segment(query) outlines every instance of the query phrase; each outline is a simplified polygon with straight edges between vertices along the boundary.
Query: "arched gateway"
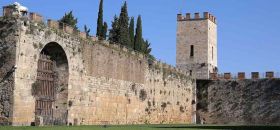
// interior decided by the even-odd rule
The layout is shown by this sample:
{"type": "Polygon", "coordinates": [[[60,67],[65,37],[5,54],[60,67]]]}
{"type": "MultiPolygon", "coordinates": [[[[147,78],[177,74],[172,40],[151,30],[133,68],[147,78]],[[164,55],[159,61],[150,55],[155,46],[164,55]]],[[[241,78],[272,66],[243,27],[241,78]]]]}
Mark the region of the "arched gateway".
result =
{"type": "Polygon", "coordinates": [[[48,44],[41,50],[40,57],[38,61],[37,78],[35,85],[33,85],[33,92],[36,99],[35,104],[35,125],[60,125],[67,124],[68,108],[68,83],[69,71],[68,62],[66,54],[63,49],[59,44],[53,42],[48,44]]]}

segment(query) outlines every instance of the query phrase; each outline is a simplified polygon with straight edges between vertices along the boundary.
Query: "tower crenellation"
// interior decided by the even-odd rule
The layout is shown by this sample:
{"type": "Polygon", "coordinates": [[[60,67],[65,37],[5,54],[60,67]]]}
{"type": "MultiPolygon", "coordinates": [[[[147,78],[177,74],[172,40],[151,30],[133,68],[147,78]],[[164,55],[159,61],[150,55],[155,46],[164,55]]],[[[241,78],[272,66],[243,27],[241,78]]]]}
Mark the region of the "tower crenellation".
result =
{"type": "Polygon", "coordinates": [[[198,13],[194,13],[193,17],[191,13],[186,13],[186,15],[184,16],[181,14],[177,14],[177,21],[181,21],[196,20],[201,20],[208,19],[214,23],[217,23],[216,17],[211,14],[208,12],[203,12],[203,14],[198,13]]]}

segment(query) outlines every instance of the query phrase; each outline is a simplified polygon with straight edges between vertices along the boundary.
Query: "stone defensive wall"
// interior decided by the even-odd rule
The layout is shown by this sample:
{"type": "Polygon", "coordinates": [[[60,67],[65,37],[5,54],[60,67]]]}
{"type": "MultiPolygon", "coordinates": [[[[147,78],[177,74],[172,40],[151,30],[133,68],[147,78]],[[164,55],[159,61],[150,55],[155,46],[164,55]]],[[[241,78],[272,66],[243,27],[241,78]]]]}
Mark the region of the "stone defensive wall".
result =
{"type": "Polygon", "coordinates": [[[213,73],[210,75],[211,79],[207,80],[197,80],[197,123],[216,124],[224,124],[259,125],[261,124],[266,125],[280,125],[280,107],[279,103],[280,95],[280,80],[277,75],[276,77],[274,72],[270,71],[271,72],[267,72],[261,76],[259,72],[252,72],[250,78],[246,78],[246,74],[244,72],[240,72],[234,77],[231,73],[227,73],[221,74],[213,73]]]}
{"type": "MultiPolygon", "coordinates": [[[[45,23],[43,17],[36,13],[30,13],[30,15],[21,17],[5,16],[0,18],[0,55],[0,92],[2,96],[0,101],[0,108],[1,118],[5,119],[9,123],[13,125],[29,125],[39,123],[39,125],[45,124],[45,117],[36,117],[36,107],[45,108],[52,114],[53,123],[73,125],[116,124],[138,124],[151,123],[155,124],[180,123],[192,123],[192,118],[195,114],[195,104],[194,106],[195,94],[193,91],[195,86],[195,81],[184,72],[176,68],[158,61],[149,60],[146,56],[142,54],[121,46],[117,44],[113,44],[107,41],[99,41],[96,37],[88,36],[83,32],[74,29],[66,24],[53,20],[49,20],[45,23]],[[46,79],[50,81],[55,80],[55,96],[53,106],[46,106],[38,104],[36,96],[41,96],[36,94],[39,78],[53,72],[41,70],[43,68],[50,68],[51,63],[55,66],[54,77],[49,77],[46,79]],[[50,64],[41,64],[50,62],[50,64]]],[[[46,90],[47,94],[53,90],[46,90]]]]}

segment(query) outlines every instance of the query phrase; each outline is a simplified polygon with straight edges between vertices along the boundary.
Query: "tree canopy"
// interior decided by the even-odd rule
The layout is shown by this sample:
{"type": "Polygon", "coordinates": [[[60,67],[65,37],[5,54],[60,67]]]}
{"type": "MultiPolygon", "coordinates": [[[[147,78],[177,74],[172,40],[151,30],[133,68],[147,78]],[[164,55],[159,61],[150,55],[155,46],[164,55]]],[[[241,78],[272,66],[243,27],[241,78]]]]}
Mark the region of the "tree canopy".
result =
{"type": "Polygon", "coordinates": [[[140,14],[137,19],[136,32],[134,40],[134,49],[138,51],[141,51],[142,49],[143,40],[142,33],[142,22],[140,14]]]}
{"type": "Polygon", "coordinates": [[[134,17],[131,17],[129,27],[129,33],[131,45],[130,43],[129,47],[134,48],[134,34],[135,36],[134,32],[135,34],[134,29],[135,31],[134,22],[134,17]]]}
{"type": "Polygon", "coordinates": [[[128,13],[127,3],[125,2],[121,8],[121,11],[119,16],[118,18],[115,14],[114,20],[112,22],[112,26],[109,33],[109,41],[110,39],[111,43],[115,43],[120,44],[127,47],[142,53],[148,56],[148,57],[155,58],[150,54],[152,50],[151,48],[151,44],[148,40],[144,40],[142,32],[142,19],[140,15],[138,16],[136,26],[136,30],[135,28],[134,17],[129,18],[128,13]]]}
{"type": "Polygon", "coordinates": [[[118,21],[120,34],[119,40],[118,42],[122,45],[126,46],[130,45],[129,31],[128,28],[129,24],[129,20],[127,8],[127,3],[125,2],[121,9],[121,12],[119,18],[119,23],[118,21]]]}
{"type": "Polygon", "coordinates": [[[115,14],[114,19],[114,21],[113,19],[111,26],[112,24],[112,28],[110,29],[109,36],[109,41],[114,42],[112,43],[117,43],[119,40],[120,35],[119,26],[118,21],[119,23],[119,19],[115,14]]]}
{"type": "Polygon", "coordinates": [[[91,34],[89,34],[91,30],[85,25],[84,26],[84,32],[85,32],[87,37],[91,36],[89,35],[91,34]]]}
{"type": "Polygon", "coordinates": [[[103,0],[100,0],[99,9],[97,23],[97,29],[96,36],[100,38],[102,38],[103,34],[103,27],[104,29],[103,24],[103,0]]]}
{"type": "Polygon", "coordinates": [[[102,37],[105,41],[107,37],[107,34],[108,26],[106,22],[104,22],[102,30],[102,37]]]}
{"type": "Polygon", "coordinates": [[[68,25],[74,28],[74,29],[78,29],[77,28],[78,19],[74,17],[73,13],[71,10],[69,13],[65,13],[65,14],[59,21],[68,25]]]}

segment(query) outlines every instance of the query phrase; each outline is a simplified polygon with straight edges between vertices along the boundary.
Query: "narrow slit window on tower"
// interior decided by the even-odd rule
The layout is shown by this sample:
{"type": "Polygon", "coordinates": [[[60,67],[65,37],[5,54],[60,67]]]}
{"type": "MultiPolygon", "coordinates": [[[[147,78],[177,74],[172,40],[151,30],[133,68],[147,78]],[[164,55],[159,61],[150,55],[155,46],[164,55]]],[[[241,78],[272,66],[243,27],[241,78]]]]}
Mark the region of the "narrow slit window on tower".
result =
{"type": "Polygon", "coordinates": [[[191,45],[190,56],[190,57],[194,57],[194,45],[191,45]]]}
{"type": "Polygon", "coordinates": [[[214,60],[213,47],[212,48],[212,60],[214,60]]]}

